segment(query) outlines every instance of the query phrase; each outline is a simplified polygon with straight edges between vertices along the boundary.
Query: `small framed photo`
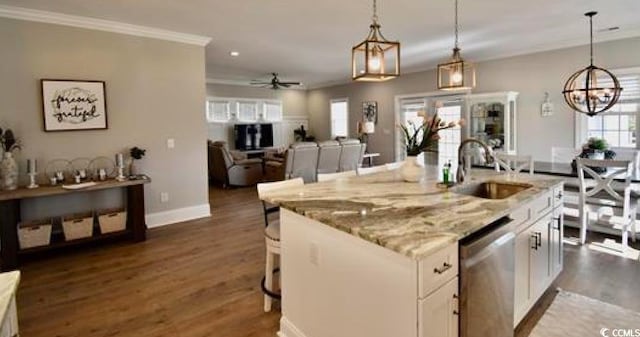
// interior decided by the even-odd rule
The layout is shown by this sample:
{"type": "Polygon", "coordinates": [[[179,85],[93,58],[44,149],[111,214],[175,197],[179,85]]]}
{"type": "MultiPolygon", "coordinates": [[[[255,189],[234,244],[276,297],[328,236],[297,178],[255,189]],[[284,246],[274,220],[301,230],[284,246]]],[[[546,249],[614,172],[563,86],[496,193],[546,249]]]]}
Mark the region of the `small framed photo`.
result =
{"type": "Polygon", "coordinates": [[[376,124],[377,124],[378,120],[378,106],[376,101],[366,101],[368,102],[363,102],[363,117],[364,121],[368,122],[372,122],[376,124]]]}
{"type": "Polygon", "coordinates": [[[107,116],[105,82],[101,81],[57,80],[41,79],[43,102],[43,110],[44,130],[48,132],[59,131],[93,130],[108,129],[107,116]]]}

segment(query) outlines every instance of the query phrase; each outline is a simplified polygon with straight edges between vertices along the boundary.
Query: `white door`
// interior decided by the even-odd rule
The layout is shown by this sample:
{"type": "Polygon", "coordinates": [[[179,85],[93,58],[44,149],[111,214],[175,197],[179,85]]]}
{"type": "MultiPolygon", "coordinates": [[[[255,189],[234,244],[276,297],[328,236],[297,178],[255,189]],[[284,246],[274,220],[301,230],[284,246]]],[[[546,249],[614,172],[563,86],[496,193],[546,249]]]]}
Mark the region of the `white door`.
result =
{"type": "Polygon", "coordinates": [[[458,278],[456,277],[450,281],[445,285],[422,300],[419,300],[419,320],[418,324],[420,337],[458,337],[458,278]]]}
{"type": "Polygon", "coordinates": [[[548,214],[536,222],[530,230],[535,248],[531,249],[531,284],[532,288],[531,290],[533,297],[537,299],[546,289],[551,278],[550,257],[550,240],[549,229],[553,223],[552,214],[548,214]]]}
{"type": "Polygon", "coordinates": [[[517,325],[527,312],[531,298],[530,285],[531,278],[530,271],[530,258],[532,254],[531,252],[534,243],[534,239],[531,235],[530,229],[526,229],[517,235],[515,241],[515,259],[514,310],[514,327],[517,325]]]}

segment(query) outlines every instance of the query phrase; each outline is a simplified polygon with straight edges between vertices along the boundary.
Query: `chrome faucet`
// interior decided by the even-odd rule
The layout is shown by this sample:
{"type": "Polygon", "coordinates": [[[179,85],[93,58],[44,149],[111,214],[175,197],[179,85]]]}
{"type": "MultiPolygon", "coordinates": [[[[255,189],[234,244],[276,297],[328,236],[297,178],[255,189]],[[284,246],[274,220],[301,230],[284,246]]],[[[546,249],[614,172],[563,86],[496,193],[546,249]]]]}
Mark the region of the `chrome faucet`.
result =
{"type": "Polygon", "coordinates": [[[458,148],[458,166],[456,176],[456,183],[463,183],[465,178],[466,173],[465,170],[466,162],[465,158],[462,153],[465,146],[470,143],[476,143],[482,146],[485,152],[485,159],[487,164],[491,164],[494,160],[493,156],[493,152],[489,146],[483,142],[474,138],[467,138],[461,142],[458,148]]]}

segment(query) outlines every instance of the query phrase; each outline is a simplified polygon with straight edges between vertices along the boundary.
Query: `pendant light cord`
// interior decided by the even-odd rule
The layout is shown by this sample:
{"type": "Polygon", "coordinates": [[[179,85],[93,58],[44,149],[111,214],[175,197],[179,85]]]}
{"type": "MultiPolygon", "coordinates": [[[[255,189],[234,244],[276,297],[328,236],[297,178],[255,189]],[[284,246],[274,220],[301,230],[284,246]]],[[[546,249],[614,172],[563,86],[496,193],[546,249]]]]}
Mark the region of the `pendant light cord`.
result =
{"type": "Polygon", "coordinates": [[[589,16],[590,22],[590,65],[593,66],[593,16],[589,16]]]}
{"type": "Polygon", "coordinates": [[[458,36],[459,32],[458,15],[458,0],[455,0],[455,48],[458,49],[458,36]]]}
{"type": "Polygon", "coordinates": [[[374,23],[376,23],[378,22],[377,7],[377,0],[373,0],[373,14],[372,18],[374,23]]]}

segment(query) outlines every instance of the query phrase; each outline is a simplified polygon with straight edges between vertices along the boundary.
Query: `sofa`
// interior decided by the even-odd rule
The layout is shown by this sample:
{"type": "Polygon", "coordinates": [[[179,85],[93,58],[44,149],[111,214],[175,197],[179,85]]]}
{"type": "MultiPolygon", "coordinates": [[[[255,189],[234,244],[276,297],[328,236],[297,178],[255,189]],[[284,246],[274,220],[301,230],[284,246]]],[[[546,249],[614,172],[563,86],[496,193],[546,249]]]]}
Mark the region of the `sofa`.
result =
{"type": "Polygon", "coordinates": [[[208,155],[209,177],[211,182],[219,184],[224,187],[231,186],[249,186],[254,185],[263,180],[263,163],[262,159],[248,159],[246,155],[238,151],[232,151],[228,149],[226,142],[220,141],[213,142],[208,140],[208,155]]]}
{"type": "Polygon", "coordinates": [[[275,181],[300,177],[307,183],[316,182],[318,173],[331,173],[355,170],[361,165],[366,146],[356,139],[346,139],[338,141],[326,141],[317,143],[313,142],[300,142],[292,144],[285,152],[279,155],[275,155],[270,153],[265,153],[265,180],[270,181],[275,181]]]}

